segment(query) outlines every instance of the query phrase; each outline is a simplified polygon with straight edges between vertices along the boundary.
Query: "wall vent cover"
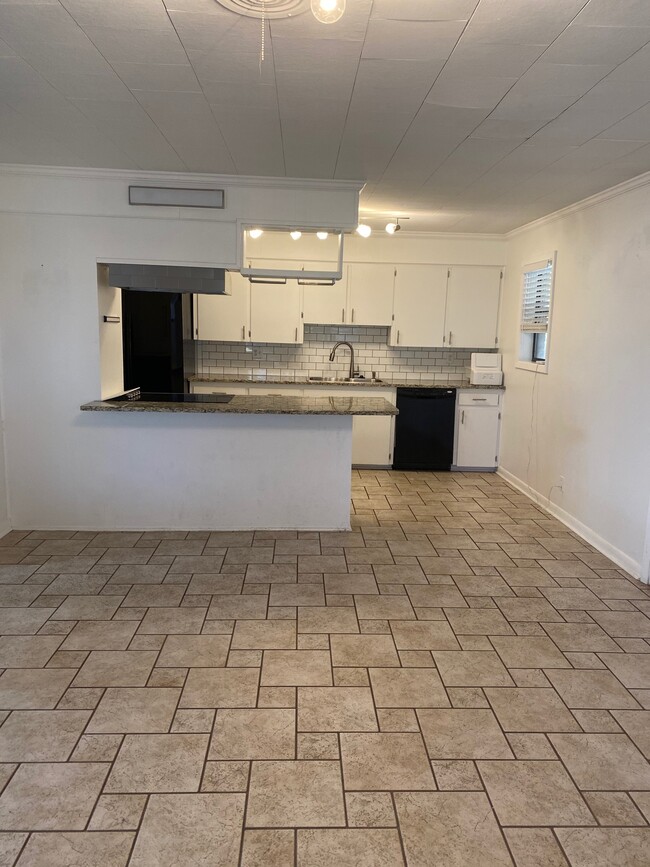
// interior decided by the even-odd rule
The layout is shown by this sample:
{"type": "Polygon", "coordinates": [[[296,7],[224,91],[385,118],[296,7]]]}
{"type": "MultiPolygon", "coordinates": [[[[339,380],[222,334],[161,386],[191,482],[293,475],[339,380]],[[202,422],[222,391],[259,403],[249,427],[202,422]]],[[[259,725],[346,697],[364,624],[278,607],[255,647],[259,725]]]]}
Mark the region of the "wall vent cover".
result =
{"type": "Polygon", "coordinates": [[[310,0],[215,0],[226,9],[247,17],[274,19],[294,17],[307,11],[310,7],[310,0]]]}

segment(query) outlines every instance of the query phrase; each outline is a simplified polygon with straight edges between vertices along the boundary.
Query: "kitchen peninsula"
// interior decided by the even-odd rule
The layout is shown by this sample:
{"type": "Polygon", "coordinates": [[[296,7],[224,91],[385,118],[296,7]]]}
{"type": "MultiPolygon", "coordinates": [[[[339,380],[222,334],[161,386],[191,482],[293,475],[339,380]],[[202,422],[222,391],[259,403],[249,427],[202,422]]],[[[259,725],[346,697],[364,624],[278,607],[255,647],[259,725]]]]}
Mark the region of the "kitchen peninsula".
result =
{"type": "Polygon", "coordinates": [[[176,402],[151,400],[97,401],[82,405],[84,424],[99,446],[114,455],[111,477],[101,481],[111,492],[98,512],[71,515],[71,525],[84,524],[95,529],[150,530],[250,530],[254,529],[337,530],[349,529],[350,472],[352,445],[352,420],[355,415],[396,415],[397,409],[383,398],[348,397],[226,396],[228,400],[217,402],[176,402]]]}

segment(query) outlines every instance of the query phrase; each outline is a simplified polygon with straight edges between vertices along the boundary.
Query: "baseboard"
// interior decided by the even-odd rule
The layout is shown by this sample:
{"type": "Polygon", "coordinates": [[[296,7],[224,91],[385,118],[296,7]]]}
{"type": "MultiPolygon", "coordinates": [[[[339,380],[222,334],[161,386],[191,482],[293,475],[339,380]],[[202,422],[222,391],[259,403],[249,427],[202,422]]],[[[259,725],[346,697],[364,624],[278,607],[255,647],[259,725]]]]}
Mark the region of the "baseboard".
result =
{"type": "Polygon", "coordinates": [[[10,532],[11,528],[9,524],[10,523],[0,523],[0,539],[1,539],[10,532]]]}
{"type": "Polygon", "coordinates": [[[570,529],[578,534],[591,545],[635,578],[642,580],[641,564],[610,543],[590,528],[566,511],[552,502],[546,497],[502,467],[497,470],[498,475],[515,488],[525,494],[537,504],[541,506],[570,529]]]}

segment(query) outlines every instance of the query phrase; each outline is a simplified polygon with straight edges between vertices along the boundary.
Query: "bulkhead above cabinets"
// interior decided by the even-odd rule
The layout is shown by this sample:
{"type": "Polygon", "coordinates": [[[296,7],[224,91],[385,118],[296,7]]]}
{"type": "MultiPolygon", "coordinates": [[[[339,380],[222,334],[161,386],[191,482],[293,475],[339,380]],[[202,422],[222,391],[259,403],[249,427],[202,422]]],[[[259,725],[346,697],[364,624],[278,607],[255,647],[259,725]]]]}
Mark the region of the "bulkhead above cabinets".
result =
{"type": "Polygon", "coordinates": [[[343,278],[343,264],[344,232],[339,229],[308,229],[295,227],[267,228],[242,226],[242,261],[241,274],[250,278],[251,282],[279,281],[290,279],[325,282],[332,285],[343,278]]]}

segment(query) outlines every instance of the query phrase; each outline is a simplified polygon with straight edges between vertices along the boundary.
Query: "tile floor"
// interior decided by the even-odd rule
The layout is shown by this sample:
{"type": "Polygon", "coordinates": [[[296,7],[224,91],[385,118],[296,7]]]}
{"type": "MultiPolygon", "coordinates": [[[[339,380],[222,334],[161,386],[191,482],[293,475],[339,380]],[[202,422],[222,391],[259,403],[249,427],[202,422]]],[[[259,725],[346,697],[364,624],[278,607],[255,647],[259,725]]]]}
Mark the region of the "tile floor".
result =
{"type": "Polygon", "coordinates": [[[354,472],[352,533],[274,532],[13,532],[0,541],[0,867],[157,867],[191,865],[259,867],[497,867],[589,867],[650,865],[650,592],[494,475],[379,472],[354,472]]]}

